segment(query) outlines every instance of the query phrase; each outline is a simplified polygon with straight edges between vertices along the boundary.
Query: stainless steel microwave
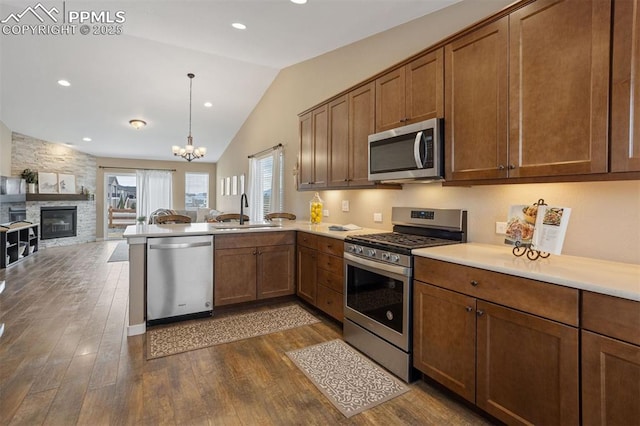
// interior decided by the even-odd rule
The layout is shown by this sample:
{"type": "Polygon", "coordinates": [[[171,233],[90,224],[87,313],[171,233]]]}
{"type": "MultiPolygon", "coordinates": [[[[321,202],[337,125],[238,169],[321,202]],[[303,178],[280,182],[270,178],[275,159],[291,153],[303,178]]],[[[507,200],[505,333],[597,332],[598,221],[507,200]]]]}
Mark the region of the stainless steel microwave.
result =
{"type": "Polygon", "coordinates": [[[443,180],[443,154],[443,119],[431,119],[425,121],[370,135],[368,139],[369,146],[368,179],[372,181],[396,181],[425,180],[443,180]]]}

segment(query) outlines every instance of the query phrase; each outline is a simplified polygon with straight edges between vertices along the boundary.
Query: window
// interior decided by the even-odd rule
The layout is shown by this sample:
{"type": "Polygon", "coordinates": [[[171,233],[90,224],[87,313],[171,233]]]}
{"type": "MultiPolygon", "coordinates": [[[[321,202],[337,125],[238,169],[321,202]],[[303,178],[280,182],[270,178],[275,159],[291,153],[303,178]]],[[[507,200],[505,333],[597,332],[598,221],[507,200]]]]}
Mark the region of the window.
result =
{"type": "Polygon", "coordinates": [[[283,171],[281,166],[283,163],[283,151],[281,147],[265,154],[253,156],[250,160],[249,189],[251,221],[263,221],[266,213],[273,212],[278,212],[283,210],[283,171]]]}
{"type": "Polygon", "coordinates": [[[185,173],[185,209],[190,210],[195,210],[201,207],[209,207],[209,173],[185,173]]]}

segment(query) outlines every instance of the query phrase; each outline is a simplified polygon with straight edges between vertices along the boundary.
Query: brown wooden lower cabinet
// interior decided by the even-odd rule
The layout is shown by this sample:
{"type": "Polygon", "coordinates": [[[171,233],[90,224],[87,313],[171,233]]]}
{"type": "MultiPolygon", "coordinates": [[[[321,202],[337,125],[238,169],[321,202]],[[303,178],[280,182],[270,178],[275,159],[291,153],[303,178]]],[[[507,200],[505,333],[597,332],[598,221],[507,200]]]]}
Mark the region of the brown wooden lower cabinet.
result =
{"type": "Polygon", "coordinates": [[[414,286],[414,367],[507,424],[579,424],[578,356],[578,329],[424,283],[416,282],[414,286]]]}
{"type": "Polygon", "coordinates": [[[298,231],[297,266],[297,295],[303,299],[339,321],[343,321],[343,281],[344,277],[342,253],[343,245],[341,240],[298,231]]]}
{"type": "Polygon", "coordinates": [[[582,364],[581,368],[582,378],[582,419],[584,425],[640,425],[640,302],[591,292],[583,291],[582,304],[582,364]]]}
{"type": "Polygon", "coordinates": [[[297,295],[312,305],[316,305],[316,299],[317,261],[317,255],[315,250],[302,246],[298,246],[297,251],[297,295]]]}
{"type": "Polygon", "coordinates": [[[259,234],[239,234],[220,236],[215,236],[214,283],[214,305],[219,306],[293,294],[295,293],[295,236],[293,231],[259,234]]]}
{"type": "Polygon", "coordinates": [[[582,401],[583,425],[631,425],[640,423],[640,346],[635,345],[587,331],[582,330],[582,401]]]}
{"type": "Polygon", "coordinates": [[[478,301],[476,310],[477,322],[477,356],[476,405],[493,416],[509,424],[574,425],[579,424],[579,341],[577,328],[569,326],[483,301],[478,301]]]}
{"type": "Polygon", "coordinates": [[[563,288],[549,284],[430,259],[416,258],[414,289],[414,367],[501,421],[512,424],[576,425],[580,422],[578,299],[578,290],[563,288]],[[547,314],[554,319],[544,318],[541,314],[547,314]],[[534,314],[525,310],[529,306],[534,314]]]}

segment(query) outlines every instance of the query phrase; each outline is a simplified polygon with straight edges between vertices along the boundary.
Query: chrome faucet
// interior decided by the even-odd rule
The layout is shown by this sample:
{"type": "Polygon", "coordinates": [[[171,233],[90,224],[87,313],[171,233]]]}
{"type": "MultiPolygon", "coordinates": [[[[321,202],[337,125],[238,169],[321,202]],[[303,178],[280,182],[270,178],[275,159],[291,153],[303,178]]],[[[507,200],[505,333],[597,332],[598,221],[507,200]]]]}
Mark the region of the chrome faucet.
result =
{"type": "Polygon", "coordinates": [[[240,225],[243,225],[244,223],[244,215],[243,211],[244,207],[249,207],[246,193],[244,193],[241,195],[240,204],[240,217],[239,221],[240,225]],[[244,203],[243,205],[243,201],[244,199],[244,203]]]}

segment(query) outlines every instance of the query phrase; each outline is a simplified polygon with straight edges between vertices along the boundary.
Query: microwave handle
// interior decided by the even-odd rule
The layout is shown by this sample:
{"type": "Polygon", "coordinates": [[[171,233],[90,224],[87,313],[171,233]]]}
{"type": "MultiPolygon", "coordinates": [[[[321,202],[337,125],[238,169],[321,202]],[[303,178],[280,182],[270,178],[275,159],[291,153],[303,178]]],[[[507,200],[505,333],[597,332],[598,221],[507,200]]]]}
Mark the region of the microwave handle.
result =
{"type": "Polygon", "coordinates": [[[422,159],[420,153],[420,147],[423,137],[423,131],[419,131],[416,135],[415,141],[414,144],[414,157],[416,165],[417,168],[420,169],[424,168],[423,160],[422,159]]]}

